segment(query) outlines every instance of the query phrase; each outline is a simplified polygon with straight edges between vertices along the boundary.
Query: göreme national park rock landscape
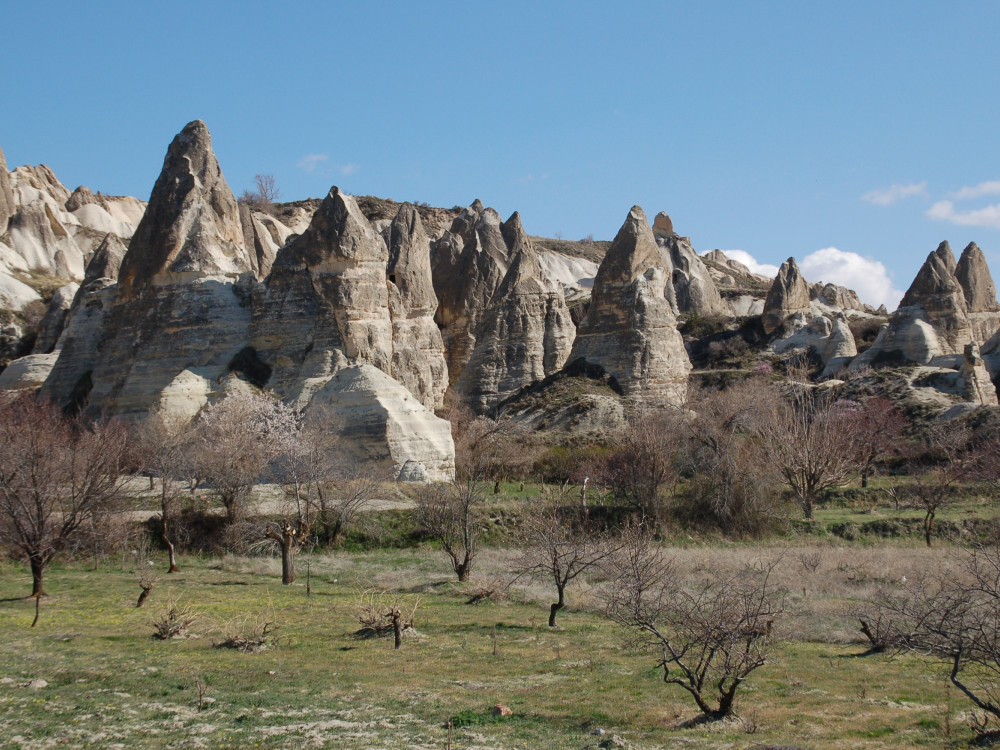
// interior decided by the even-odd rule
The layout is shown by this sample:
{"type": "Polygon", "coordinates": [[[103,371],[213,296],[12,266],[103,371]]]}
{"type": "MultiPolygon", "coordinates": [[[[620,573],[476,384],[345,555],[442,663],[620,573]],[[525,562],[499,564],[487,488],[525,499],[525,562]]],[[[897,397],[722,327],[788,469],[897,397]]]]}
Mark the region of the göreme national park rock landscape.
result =
{"type": "Polygon", "coordinates": [[[1000,746],[1000,178],[997,169],[1000,9],[991,3],[948,5],[921,0],[910,4],[675,3],[665,4],[175,4],[156,6],[5,3],[0,176],[0,748],[404,748],[474,750],[963,748],[1000,746]]]}

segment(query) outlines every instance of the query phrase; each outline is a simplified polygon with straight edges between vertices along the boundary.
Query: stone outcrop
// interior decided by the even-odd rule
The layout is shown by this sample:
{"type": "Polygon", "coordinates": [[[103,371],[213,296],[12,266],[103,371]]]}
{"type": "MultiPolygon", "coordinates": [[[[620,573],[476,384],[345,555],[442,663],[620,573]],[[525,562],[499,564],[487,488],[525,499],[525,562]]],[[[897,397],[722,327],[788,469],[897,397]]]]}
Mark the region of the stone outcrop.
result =
{"type": "Polygon", "coordinates": [[[858,352],[856,341],[844,313],[839,313],[833,321],[831,332],[825,341],[817,348],[825,366],[821,377],[831,377],[848,365],[858,352]]]}
{"type": "Polygon", "coordinates": [[[687,378],[691,366],[676,324],[676,319],[665,291],[671,280],[665,272],[665,260],[642,209],[635,205],[604,257],[595,280],[590,307],[579,327],[569,363],[581,358],[600,366],[617,380],[627,396],[642,399],[650,404],[682,403],[686,394],[687,378]]]}
{"type": "Polygon", "coordinates": [[[977,343],[973,342],[966,345],[964,349],[962,366],[960,370],[963,388],[963,395],[966,401],[983,405],[998,406],[997,392],[993,384],[980,352],[980,348],[977,343]]]}
{"type": "Polygon", "coordinates": [[[455,219],[451,227],[434,244],[432,256],[432,273],[434,290],[438,299],[438,307],[435,319],[442,333],[448,366],[449,382],[457,383],[476,346],[476,335],[480,319],[506,275],[511,261],[511,253],[503,237],[500,217],[494,209],[485,207],[477,200],[455,219]]]}
{"type": "MultiPolygon", "coordinates": [[[[947,242],[943,242],[927,258],[888,324],[870,348],[851,363],[852,370],[867,364],[893,363],[897,364],[908,363],[963,368],[966,346],[972,342],[985,343],[1000,327],[1000,307],[996,301],[994,284],[981,252],[975,243],[968,245],[957,264],[947,242]]],[[[990,362],[990,347],[984,346],[984,357],[990,362]]]]}
{"type": "Polygon", "coordinates": [[[730,308],[722,298],[711,275],[701,258],[693,248],[688,238],[678,236],[673,230],[672,222],[666,213],[661,212],[654,218],[653,233],[659,246],[668,254],[671,262],[670,275],[677,308],[680,313],[707,316],[730,315],[730,308]]]}
{"type": "Polygon", "coordinates": [[[243,273],[257,273],[257,261],[246,249],[236,199],[228,186],[212,149],[209,131],[202,121],[192,121],[176,136],[168,149],[161,173],[154,186],[147,209],[133,236],[119,275],[119,294],[124,299],[134,298],[150,287],[169,285],[209,277],[234,279],[243,273]]]}
{"type": "Polygon", "coordinates": [[[769,334],[780,328],[789,317],[798,313],[808,314],[811,312],[809,290],[794,258],[789,258],[781,266],[764,302],[762,321],[765,332],[769,334]]]}
{"type": "Polygon", "coordinates": [[[0,148],[0,235],[6,231],[10,217],[14,215],[15,209],[14,196],[10,178],[8,171],[4,153],[0,148]]]}
{"type": "Polygon", "coordinates": [[[817,282],[809,286],[810,299],[820,303],[824,306],[842,311],[860,311],[875,314],[874,308],[861,302],[855,291],[848,288],[830,283],[817,282]]]}
{"type": "Polygon", "coordinates": [[[58,355],[54,354],[33,354],[13,360],[0,374],[0,391],[9,390],[35,389],[40,387],[48,376],[58,355]]]}
{"type": "Polygon", "coordinates": [[[80,287],[75,283],[71,283],[58,289],[53,296],[46,313],[40,324],[34,348],[32,354],[47,354],[53,351],[62,332],[77,291],[80,287]]]}
{"type": "Polygon", "coordinates": [[[115,301],[117,290],[115,286],[121,262],[127,250],[117,235],[107,234],[88,264],[84,279],[76,293],[66,318],[63,330],[55,345],[56,352],[59,356],[43,386],[43,394],[56,398],[63,407],[78,404],[89,394],[92,386],[92,372],[100,361],[102,340],[107,335],[105,318],[115,301]]]}
{"type": "Polygon", "coordinates": [[[502,234],[513,260],[500,286],[481,316],[474,350],[455,387],[456,394],[475,411],[483,412],[524,387],[558,371],[567,360],[576,332],[561,286],[546,276],[539,261],[537,252],[522,226],[519,214],[515,212],[502,226],[502,234]]]}
{"type": "Polygon", "coordinates": [[[390,314],[392,319],[392,356],[390,366],[390,374],[409,389],[427,408],[434,409],[443,406],[448,383],[448,374],[441,333],[433,319],[438,305],[434,292],[430,260],[430,242],[424,230],[420,214],[413,205],[406,203],[400,209],[389,227],[389,258],[387,268],[390,314]]]}

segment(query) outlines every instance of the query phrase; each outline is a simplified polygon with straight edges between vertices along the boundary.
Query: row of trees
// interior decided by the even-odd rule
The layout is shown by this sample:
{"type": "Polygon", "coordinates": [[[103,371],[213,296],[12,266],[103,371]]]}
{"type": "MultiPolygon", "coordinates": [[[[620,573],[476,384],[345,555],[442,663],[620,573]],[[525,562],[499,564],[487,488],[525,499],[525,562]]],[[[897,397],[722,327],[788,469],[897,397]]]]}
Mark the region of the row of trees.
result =
{"type": "Polygon", "coordinates": [[[168,554],[168,572],[178,571],[175,536],[181,499],[200,485],[208,485],[222,506],[233,539],[244,547],[262,543],[277,544],[283,557],[283,583],[294,581],[294,553],[310,535],[334,540],[373,492],[379,477],[361,469],[339,442],[338,424],[320,411],[304,418],[266,392],[238,392],[207,406],[196,420],[184,420],[154,409],[144,421],[131,427],[118,420],[91,422],[64,414],[55,406],[25,395],[0,403],[0,546],[30,564],[33,582],[32,596],[43,595],[44,570],[57,554],[71,547],[86,532],[99,539],[110,521],[135,508],[136,491],[129,479],[143,473],[160,482],[159,538],[168,554]],[[253,517],[250,506],[253,486],[264,479],[282,486],[285,500],[270,512],[283,518],[266,523],[253,517]]]}

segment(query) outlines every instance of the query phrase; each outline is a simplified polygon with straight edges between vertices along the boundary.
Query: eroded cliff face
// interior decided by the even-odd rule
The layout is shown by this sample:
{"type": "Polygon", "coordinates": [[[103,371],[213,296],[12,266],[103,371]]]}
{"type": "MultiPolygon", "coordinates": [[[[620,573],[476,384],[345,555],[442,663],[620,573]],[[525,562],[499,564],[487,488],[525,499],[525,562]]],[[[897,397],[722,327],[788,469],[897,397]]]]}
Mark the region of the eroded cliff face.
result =
{"type": "Polygon", "coordinates": [[[579,327],[570,358],[571,363],[581,357],[590,363],[599,365],[616,379],[627,395],[652,404],[682,404],[686,394],[688,374],[691,366],[676,324],[676,317],[666,291],[671,279],[665,272],[667,264],[642,209],[635,205],[630,212],[602,262],[595,280],[590,307],[579,327]]]}
{"type": "Polygon", "coordinates": [[[457,396],[475,411],[484,412],[517,391],[561,369],[570,353],[576,332],[565,298],[562,285],[546,276],[536,250],[522,226],[519,214],[515,212],[502,227],[502,235],[509,250],[512,262],[501,284],[483,312],[475,335],[476,345],[455,387],[457,396]]]}
{"type": "Polygon", "coordinates": [[[809,315],[811,311],[809,289],[794,258],[788,258],[781,266],[764,302],[762,321],[765,332],[772,333],[780,327],[787,319],[797,314],[809,315]]]}

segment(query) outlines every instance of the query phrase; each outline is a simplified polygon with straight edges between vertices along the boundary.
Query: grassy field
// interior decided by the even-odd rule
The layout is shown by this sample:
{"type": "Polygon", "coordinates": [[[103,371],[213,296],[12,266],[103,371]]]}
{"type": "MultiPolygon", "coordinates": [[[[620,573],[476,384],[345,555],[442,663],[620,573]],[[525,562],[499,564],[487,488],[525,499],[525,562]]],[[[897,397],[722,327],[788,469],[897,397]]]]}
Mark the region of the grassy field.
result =
{"type": "MultiPolygon", "coordinates": [[[[616,734],[635,748],[793,746],[807,748],[961,747],[974,737],[966,715],[971,705],[946,682],[943,666],[919,657],[865,656],[854,614],[857,604],[881,587],[940,564],[952,552],[946,544],[929,550],[911,542],[874,547],[815,539],[804,545],[790,538],[770,547],[689,543],[673,550],[679,574],[693,579],[723,568],[779,558],[776,574],[788,592],[773,661],[751,676],[739,699],[737,718],[698,726],[695,706],[680,688],[663,684],[654,655],[625,649],[621,632],[600,615],[599,579],[571,586],[558,630],[544,626],[551,593],[541,582],[515,589],[509,602],[469,606],[440,554],[429,548],[315,555],[299,559],[297,585],[281,587],[278,561],[268,558],[182,557],[180,574],[161,576],[144,608],[134,608],[139,588],[130,555],[107,561],[97,571],[86,561],[50,568],[39,625],[31,630],[30,576],[24,568],[7,562],[0,571],[0,740],[2,747],[226,747],[446,748],[452,721],[452,748],[595,748],[616,734]],[[391,638],[364,640],[354,636],[359,592],[368,587],[387,589],[418,603],[414,635],[394,652],[391,638]],[[261,615],[277,623],[277,645],[261,653],[247,654],[214,646],[245,618],[261,615]],[[153,625],[171,601],[190,607],[197,616],[190,638],[165,642],[152,639],[153,625]],[[511,707],[513,715],[494,720],[489,709],[498,702],[511,707]],[[311,570],[311,596],[306,595],[306,562],[311,570]]],[[[480,575],[497,574],[509,568],[512,552],[488,549],[481,559],[480,575]]]]}

